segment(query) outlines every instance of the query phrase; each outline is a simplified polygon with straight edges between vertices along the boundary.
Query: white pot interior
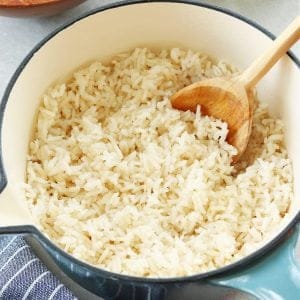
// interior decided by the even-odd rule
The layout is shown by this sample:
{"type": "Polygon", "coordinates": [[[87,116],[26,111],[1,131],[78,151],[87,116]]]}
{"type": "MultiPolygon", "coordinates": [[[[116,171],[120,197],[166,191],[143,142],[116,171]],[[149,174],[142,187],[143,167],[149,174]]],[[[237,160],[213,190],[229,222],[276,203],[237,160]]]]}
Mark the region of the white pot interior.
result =
{"type": "MultiPolygon", "coordinates": [[[[35,114],[40,101],[40,97],[48,86],[71,73],[74,69],[95,59],[105,59],[117,53],[131,49],[138,46],[159,47],[167,47],[176,46],[203,51],[234,64],[242,70],[257,56],[273,42],[264,34],[252,26],[232,16],[210,9],[188,4],[170,3],[145,3],[124,6],[97,13],[79,21],[58,33],[33,55],[18,78],[10,94],[5,112],[2,130],[2,151],[4,166],[7,175],[8,183],[6,190],[0,197],[0,225],[24,224],[30,223],[24,203],[24,196],[19,188],[24,180],[26,158],[28,146],[35,114]]],[[[290,208],[290,220],[299,212],[300,202],[300,127],[299,116],[300,72],[298,66],[286,55],[258,85],[258,97],[269,103],[273,113],[283,116],[286,126],[286,139],[290,156],[293,162],[295,181],[295,198],[290,208]]]]}

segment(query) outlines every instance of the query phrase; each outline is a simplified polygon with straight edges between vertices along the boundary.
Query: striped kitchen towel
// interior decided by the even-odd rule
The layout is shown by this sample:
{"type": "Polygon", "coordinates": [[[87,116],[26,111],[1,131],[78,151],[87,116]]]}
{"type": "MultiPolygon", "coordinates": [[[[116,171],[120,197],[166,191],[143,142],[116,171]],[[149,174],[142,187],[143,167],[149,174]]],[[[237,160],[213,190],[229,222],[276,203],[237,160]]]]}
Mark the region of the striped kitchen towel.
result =
{"type": "Polygon", "coordinates": [[[11,236],[0,236],[0,300],[7,300],[36,299],[40,300],[62,300],[77,299],[72,294],[47,268],[31,250],[22,237],[9,235],[11,236]]]}

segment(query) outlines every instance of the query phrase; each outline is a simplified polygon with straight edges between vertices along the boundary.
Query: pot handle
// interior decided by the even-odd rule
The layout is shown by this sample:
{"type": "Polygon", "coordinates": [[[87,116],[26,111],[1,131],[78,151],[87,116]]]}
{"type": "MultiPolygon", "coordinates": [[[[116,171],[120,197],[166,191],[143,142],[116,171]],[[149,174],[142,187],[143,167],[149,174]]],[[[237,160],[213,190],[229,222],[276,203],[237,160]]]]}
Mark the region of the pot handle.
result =
{"type": "Polygon", "coordinates": [[[215,278],[209,281],[215,284],[235,288],[247,292],[255,296],[260,300],[279,299],[289,300],[300,299],[300,271],[299,252],[297,259],[295,251],[297,242],[300,236],[300,224],[298,224],[291,234],[291,236],[278,247],[269,255],[255,264],[245,269],[226,276],[215,278]]]}
{"type": "Polygon", "coordinates": [[[11,233],[13,228],[15,232],[21,231],[16,229],[26,225],[32,225],[33,223],[32,219],[30,215],[25,201],[24,196],[17,192],[15,188],[8,183],[1,192],[0,197],[0,233],[11,233]]]}
{"type": "Polygon", "coordinates": [[[28,232],[29,227],[23,225],[32,225],[33,223],[24,199],[24,196],[21,196],[16,190],[14,184],[9,184],[6,175],[2,158],[2,153],[0,153],[0,234],[13,233],[19,233],[28,232]]]}

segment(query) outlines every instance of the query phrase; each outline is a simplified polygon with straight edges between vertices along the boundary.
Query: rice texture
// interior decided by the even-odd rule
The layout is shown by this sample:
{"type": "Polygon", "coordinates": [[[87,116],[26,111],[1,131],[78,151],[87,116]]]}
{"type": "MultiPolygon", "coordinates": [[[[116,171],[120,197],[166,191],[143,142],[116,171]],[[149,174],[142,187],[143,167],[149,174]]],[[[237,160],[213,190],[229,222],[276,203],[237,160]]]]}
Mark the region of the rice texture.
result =
{"type": "Polygon", "coordinates": [[[232,166],[231,161],[237,150],[226,142],[227,124],[211,117],[203,116],[199,106],[196,114],[172,109],[169,98],[172,94],[190,83],[209,77],[234,75],[238,70],[222,61],[214,60],[204,54],[175,48],[158,52],[137,48],[132,51],[120,54],[107,63],[95,62],[88,67],[74,73],[71,78],[48,89],[43,96],[36,123],[34,136],[30,144],[27,165],[26,198],[32,214],[39,228],[60,247],[77,258],[98,267],[114,272],[145,277],[169,277],[195,274],[225,266],[257,249],[265,239],[278,229],[284,219],[293,195],[292,166],[285,149],[282,121],[270,116],[265,105],[259,104],[254,115],[253,130],[248,149],[239,164],[232,166]]]}

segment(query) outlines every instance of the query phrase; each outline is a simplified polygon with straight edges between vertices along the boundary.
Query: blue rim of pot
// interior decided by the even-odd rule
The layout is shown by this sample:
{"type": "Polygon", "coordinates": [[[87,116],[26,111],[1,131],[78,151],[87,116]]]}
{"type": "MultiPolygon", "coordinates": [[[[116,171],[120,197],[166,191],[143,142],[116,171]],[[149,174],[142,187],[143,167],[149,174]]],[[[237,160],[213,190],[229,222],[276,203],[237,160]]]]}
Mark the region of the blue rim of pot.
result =
{"type": "MultiPolygon", "coordinates": [[[[295,217],[288,223],[284,229],[279,232],[278,235],[265,245],[247,256],[235,262],[220,268],[203,273],[180,277],[157,278],[149,277],[141,277],[119,274],[95,267],[77,259],[59,248],[35,227],[30,225],[5,227],[0,228],[0,233],[11,234],[31,234],[43,244],[46,244],[63,257],[82,267],[91,271],[97,273],[105,278],[128,281],[128,282],[161,284],[174,283],[193,282],[221,275],[225,275],[232,270],[237,271],[248,266],[264,256],[270,251],[282,243],[285,239],[289,237],[289,233],[292,229],[300,220],[300,210],[295,217]]],[[[37,51],[52,38],[60,32],[81,20],[92,15],[108,10],[124,6],[147,3],[177,3],[197,6],[217,11],[233,17],[246,23],[257,29],[273,40],[276,39],[274,35],[263,27],[255,22],[233,11],[213,5],[192,0],[177,0],[173,1],[163,0],[126,0],[120,1],[94,9],[70,21],[59,27],[39,42],[29,53],[23,60],[11,78],[7,87],[4,93],[0,107],[0,194],[7,185],[7,179],[3,164],[2,151],[2,127],[5,108],[11,92],[15,83],[25,67],[30,60],[37,51]]],[[[288,55],[296,65],[300,68],[300,60],[289,50],[288,55]]]]}

